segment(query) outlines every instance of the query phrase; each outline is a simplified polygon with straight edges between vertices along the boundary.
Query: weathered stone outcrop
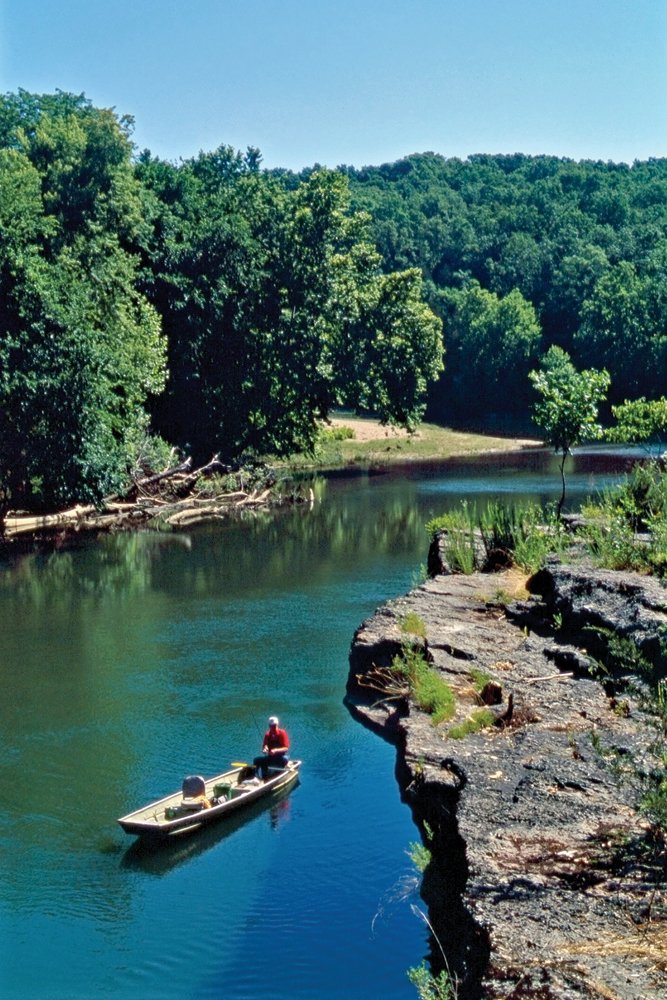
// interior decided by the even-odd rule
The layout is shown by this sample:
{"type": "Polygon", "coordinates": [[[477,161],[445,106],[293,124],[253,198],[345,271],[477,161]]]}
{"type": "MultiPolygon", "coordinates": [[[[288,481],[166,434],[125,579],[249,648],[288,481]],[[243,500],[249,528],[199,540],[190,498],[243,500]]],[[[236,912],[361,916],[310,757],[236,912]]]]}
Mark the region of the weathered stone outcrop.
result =
{"type": "Polygon", "coordinates": [[[358,629],[352,645],[346,702],[357,718],[397,745],[397,777],[432,856],[421,887],[431,921],[459,983],[458,997],[598,997],[643,1000],[667,995],[667,879],[664,850],[647,850],[648,823],[637,811],[639,771],[651,768],[654,736],[636,696],[618,693],[591,676],[593,645],[604,646],[604,632],[589,632],[589,625],[634,639],[647,657],[661,661],[660,633],[667,623],[667,591],[654,581],[639,576],[553,565],[529,581],[533,597],[506,606],[507,594],[517,581],[511,574],[436,577],[381,609],[358,629]],[[456,722],[468,717],[479,705],[480,674],[500,685],[502,702],[493,708],[497,724],[459,740],[447,736],[451,724],[436,726],[401,689],[381,692],[383,673],[408,637],[400,625],[411,611],[425,623],[426,638],[417,640],[431,664],[449,683],[457,695],[456,722]]]}

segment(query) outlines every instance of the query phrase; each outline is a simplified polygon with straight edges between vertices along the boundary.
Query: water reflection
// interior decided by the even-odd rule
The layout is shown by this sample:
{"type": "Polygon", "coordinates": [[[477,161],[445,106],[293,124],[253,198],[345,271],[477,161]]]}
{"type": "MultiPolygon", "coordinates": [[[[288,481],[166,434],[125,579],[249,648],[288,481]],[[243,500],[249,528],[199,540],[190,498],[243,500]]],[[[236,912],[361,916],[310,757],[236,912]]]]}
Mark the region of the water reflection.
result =
{"type": "MultiPolygon", "coordinates": [[[[318,502],[278,512],[261,512],[222,526],[204,526],[189,534],[145,533],[110,535],[71,551],[37,552],[20,557],[0,571],[0,592],[8,607],[24,608],[26,604],[64,614],[74,608],[96,608],[109,598],[131,604],[150,591],[177,595],[183,588],[201,599],[218,593],[221,586],[231,592],[242,582],[252,581],[256,590],[284,586],[285,581],[326,579],[333,567],[361,563],[379,551],[409,551],[423,534],[425,520],[460,502],[461,498],[493,498],[501,495],[537,503],[549,503],[561,491],[557,457],[541,449],[509,454],[488,455],[482,460],[464,457],[443,462],[395,467],[374,473],[363,469],[341,470],[329,476],[315,475],[306,478],[318,502]]],[[[627,471],[639,454],[631,450],[583,449],[566,460],[568,504],[574,506],[618,480],[619,471],[627,471]]]]}

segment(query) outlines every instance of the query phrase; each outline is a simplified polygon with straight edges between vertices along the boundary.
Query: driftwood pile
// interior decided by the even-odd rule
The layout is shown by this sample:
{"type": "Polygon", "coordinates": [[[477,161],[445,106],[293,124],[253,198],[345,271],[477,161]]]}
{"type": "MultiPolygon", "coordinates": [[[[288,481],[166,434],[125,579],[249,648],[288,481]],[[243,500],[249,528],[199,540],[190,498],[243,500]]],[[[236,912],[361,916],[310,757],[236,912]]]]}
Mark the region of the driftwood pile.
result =
{"type": "Polygon", "coordinates": [[[77,505],[61,512],[39,516],[8,511],[0,524],[0,536],[6,541],[25,536],[49,537],[72,533],[126,530],[148,525],[178,529],[226,516],[232,512],[268,506],[273,501],[275,480],[268,470],[247,472],[243,470],[232,473],[216,456],[204,466],[192,471],[190,459],[159,473],[135,478],[125,493],[107,497],[98,505],[77,505]],[[221,481],[210,478],[220,474],[225,474],[224,485],[235,484],[236,489],[218,488],[221,481]]]}

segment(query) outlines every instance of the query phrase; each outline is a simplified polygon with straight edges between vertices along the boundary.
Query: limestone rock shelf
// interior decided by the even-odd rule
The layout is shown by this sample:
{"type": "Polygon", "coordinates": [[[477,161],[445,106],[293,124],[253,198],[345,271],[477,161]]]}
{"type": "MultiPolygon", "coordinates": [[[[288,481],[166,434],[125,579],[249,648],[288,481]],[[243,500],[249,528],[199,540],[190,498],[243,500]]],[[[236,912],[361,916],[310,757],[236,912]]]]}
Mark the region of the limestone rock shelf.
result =
{"type": "Polygon", "coordinates": [[[589,997],[650,1000],[667,995],[667,877],[664,851],[651,844],[649,824],[636,808],[640,794],[638,773],[654,766],[655,734],[640,706],[640,695],[618,694],[611,680],[605,685],[591,675],[591,666],[603,652],[605,629],[633,640],[653,662],[661,661],[661,631],[667,624],[667,591],[656,581],[638,576],[554,564],[528,582],[533,596],[507,603],[517,579],[511,574],[440,575],[385,606],[359,628],[352,643],[346,701],[353,715],[397,746],[397,778],[432,857],[421,888],[431,921],[459,983],[458,998],[589,997]],[[424,655],[456,692],[456,722],[468,717],[480,704],[473,680],[488,674],[500,696],[495,725],[458,740],[447,735],[450,724],[433,725],[430,717],[399,691],[380,692],[376,681],[408,638],[400,625],[411,611],[425,623],[424,655]]]}

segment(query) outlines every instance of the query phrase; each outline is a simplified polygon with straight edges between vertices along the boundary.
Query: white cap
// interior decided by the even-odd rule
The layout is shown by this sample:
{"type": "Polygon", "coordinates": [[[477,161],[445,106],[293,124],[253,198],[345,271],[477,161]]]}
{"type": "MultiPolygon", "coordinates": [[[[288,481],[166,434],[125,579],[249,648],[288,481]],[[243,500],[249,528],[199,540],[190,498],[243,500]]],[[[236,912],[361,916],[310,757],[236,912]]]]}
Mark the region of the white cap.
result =
{"type": "Polygon", "coordinates": [[[268,722],[269,726],[275,725],[277,726],[279,722],[278,718],[274,716],[270,716],[268,722]]]}

